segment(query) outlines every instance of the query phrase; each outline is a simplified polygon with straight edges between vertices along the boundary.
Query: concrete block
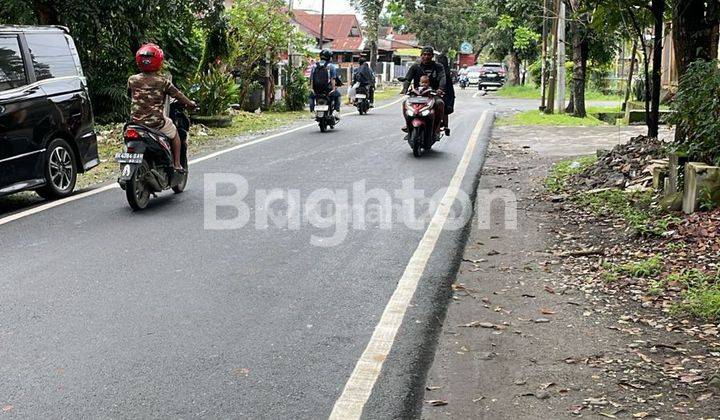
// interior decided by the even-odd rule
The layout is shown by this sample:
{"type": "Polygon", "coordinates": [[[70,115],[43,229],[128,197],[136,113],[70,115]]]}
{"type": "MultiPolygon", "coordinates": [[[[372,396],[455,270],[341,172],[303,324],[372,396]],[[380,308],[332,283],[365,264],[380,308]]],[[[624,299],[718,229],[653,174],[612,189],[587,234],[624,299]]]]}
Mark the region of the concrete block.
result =
{"type": "Polygon", "coordinates": [[[660,191],[664,190],[668,173],[669,164],[665,163],[653,163],[651,168],[651,172],[653,179],[653,189],[660,191]]]}
{"type": "Polygon", "coordinates": [[[720,167],[707,165],[700,162],[690,162],[685,165],[684,178],[683,204],[682,209],[687,214],[691,214],[697,211],[701,192],[706,188],[713,190],[720,188],[720,167]]]}
{"type": "Polygon", "coordinates": [[[668,159],[669,163],[668,174],[668,187],[665,191],[665,194],[672,194],[679,191],[679,175],[684,172],[684,166],[687,162],[687,157],[683,155],[676,153],[670,153],[668,159]]]}

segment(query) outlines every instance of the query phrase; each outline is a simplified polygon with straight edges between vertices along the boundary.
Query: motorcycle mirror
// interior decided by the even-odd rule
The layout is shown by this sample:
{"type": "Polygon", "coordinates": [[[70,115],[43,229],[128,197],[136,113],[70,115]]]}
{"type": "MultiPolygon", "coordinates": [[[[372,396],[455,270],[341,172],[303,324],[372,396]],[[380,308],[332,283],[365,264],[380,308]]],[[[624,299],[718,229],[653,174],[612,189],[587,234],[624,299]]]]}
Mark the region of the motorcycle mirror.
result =
{"type": "Polygon", "coordinates": [[[405,82],[407,80],[406,77],[401,77],[403,76],[397,78],[397,80],[401,82],[405,82]]]}

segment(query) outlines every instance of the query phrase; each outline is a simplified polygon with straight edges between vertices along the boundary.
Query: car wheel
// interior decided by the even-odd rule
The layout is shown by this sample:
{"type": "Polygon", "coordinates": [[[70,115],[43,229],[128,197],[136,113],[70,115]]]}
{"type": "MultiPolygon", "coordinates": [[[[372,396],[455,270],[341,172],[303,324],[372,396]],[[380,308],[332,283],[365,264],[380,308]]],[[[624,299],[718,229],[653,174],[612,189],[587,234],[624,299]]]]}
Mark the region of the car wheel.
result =
{"type": "Polygon", "coordinates": [[[55,199],[69,196],[73,192],[77,178],[78,168],[75,155],[71,147],[68,142],[62,139],[54,139],[48,146],[45,153],[44,170],[45,185],[36,192],[42,197],[49,199],[55,199]]]}

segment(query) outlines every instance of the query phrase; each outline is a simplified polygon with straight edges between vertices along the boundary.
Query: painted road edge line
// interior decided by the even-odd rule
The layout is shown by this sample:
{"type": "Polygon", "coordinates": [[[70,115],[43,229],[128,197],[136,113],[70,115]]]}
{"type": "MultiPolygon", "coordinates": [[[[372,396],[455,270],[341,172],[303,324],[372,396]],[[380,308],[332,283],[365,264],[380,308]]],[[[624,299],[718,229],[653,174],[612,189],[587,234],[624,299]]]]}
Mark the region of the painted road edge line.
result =
{"type": "MultiPolygon", "coordinates": [[[[117,182],[99,187],[61,199],[53,201],[22,211],[0,218],[0,226],[22,218],[26,217],[75,201],[95,195],[112,189],[119,188],[117,182]]],[[[315,123],[310,123],[254,140],[224,149],[218,151],[189,161],[189,166],[201,162],[247,147],[283,136],[315,126],[315,123]]],[[[386,104],[373,109],[383,109],[395,105],[404,99],[403,97],[386,104]]],[[[354,111],[340,115],[345,116],[353,115],[354,111]]]]}
{"type": "Polygon", "coordinates": [[[443,197],[427,229],[406,268],[378,323],[366,348],[357,363],[340,396],[336,401],[329,418],[333,420],[359,419],[381,372],[383,364],[389,354],[403,320],[431,255],[438,241],[471,161],[479,139],[490,117],[490,111],[484,111],[473,131],[462,157],[443,197]]]}

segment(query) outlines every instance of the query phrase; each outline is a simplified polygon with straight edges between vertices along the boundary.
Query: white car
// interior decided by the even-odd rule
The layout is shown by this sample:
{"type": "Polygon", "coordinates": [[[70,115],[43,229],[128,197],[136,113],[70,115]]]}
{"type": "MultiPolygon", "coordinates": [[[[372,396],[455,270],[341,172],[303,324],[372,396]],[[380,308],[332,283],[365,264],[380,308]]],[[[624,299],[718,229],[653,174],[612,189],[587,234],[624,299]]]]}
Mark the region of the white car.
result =
{"type": "Polygon", "coordinates": [[[479,66],[470,66],[472,67],[468,67],[468,74],[469,84],[472,85],[478,85],[480,79],[481,73],[481,67],[479,66]]]}

